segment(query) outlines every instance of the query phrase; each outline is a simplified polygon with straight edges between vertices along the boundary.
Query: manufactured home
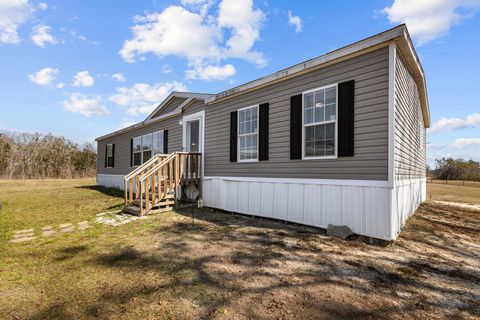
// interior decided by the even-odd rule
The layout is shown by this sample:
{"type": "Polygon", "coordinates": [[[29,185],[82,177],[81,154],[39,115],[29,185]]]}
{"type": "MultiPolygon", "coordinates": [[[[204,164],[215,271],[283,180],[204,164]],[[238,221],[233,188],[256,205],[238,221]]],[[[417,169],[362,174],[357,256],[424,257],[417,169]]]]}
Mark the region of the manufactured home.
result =
{"type": "Polygon", "coordinates": [[[98,137],[97,184],[125,189],[126,211],[140,214],[186,201],[200,201],[204,206],[239,213],[270,218],[324,228],[330,225],[346,225],[358,234],[386,240],[395,239],[408,218],[426,198],[426,129],[431,124],[424,72],[404,24],[384,32],[264,77],[216,94],[173,92],[141,123],[98,137]]]}

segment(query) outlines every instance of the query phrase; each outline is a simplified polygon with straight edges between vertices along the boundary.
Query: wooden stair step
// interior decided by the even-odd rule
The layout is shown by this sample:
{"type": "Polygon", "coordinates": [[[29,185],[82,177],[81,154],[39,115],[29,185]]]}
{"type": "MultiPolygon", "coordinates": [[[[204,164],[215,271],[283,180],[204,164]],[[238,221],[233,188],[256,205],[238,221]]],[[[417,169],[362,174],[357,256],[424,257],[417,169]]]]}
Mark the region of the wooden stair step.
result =
{"type": "MultiPolygon", "coordinates": [[[[175,202],[173,198],[166,198],[168,199],[163,199],[158,202],[158,203],[154,205],[154,207],[163,206],[175,205],[174,204],[175,202]]],[[[134,205],[139,207],[140,205],[140,200],[137,199],[133,201],[133,203],[134,205]]],[[[144,209],[146,206],[146,202],[144,199],[143,204],[144,209]]]]}

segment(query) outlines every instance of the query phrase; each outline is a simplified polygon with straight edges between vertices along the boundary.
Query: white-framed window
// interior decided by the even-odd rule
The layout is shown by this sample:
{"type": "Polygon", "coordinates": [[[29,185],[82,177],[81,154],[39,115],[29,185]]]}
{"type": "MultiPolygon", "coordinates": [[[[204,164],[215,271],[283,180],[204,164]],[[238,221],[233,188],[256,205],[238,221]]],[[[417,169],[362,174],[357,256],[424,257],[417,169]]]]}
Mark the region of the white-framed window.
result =
{"type": "Polygon", "coordinates": [[[163,154],[164,152],[164,131],[162,130],[153,133],[153,155],[159,154],[163,154]]]}
{"type": "Polygon", "coordinates": [[[142,164],[142,137],[140,136],[138,137],[133,138],[133,144],[132,148],[133,156],[133,166],[138,166],[142,164]]]}
{"type": "Polygon", "coordinates": [[[258,105],[244,108],[238,110],[238,162],[249,162],[258,161],[258,114],[259,110],[258,105]]]}
{"type": "Polygon", "coordinates": [[[326,86],[303,92],[303,134],[302,147],[303,159],[337,158],[337,84],[332,85],[326,86]]]}
{"type": "Polygon", "coordinates": [[[142,163],[144,163],[149,160],[152,156],[152,151],[153,143],[152,134],[150,133],[142,136],[142,163]]]}
{"type": "Polygon", "coordinates": [[[113,144],[107,144],[106,153],[106,167],[108,168],[112,168],[113,166],[113,144]]]}

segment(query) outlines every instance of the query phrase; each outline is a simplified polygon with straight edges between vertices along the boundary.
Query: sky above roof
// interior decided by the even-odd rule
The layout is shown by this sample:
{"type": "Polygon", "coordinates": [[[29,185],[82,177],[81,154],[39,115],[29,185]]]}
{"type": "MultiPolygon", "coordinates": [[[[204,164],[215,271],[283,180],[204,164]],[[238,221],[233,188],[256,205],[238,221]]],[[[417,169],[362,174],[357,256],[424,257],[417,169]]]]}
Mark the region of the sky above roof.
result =
{"type": "Polygon", "coordinates": [[[144,119],[172,90],[216,93],[269,74],[297,63],[323,54],[405,22],[413,39],[426,74],[432,124],[427,136],[429,165],[438,157],[449,156],[480,160],[480,106],[478,97],[480,66],[480,24],[477,12],[480,8],[480,0],[454,0],[322,1],[183,0],[177,1],[116,1],[112,0],[52,1],[0,0],[0,130],[60,134],[78,143],[91,142],[94,138],[144,119]]]}

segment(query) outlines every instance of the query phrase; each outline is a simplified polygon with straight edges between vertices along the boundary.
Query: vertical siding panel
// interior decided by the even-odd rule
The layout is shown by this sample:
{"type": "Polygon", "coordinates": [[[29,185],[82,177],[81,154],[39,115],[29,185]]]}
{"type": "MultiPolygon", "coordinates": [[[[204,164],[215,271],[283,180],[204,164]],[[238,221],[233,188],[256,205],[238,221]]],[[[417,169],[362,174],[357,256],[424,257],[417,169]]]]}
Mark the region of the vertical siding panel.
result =
{"type": "Polygon", "coordinates": [[[228,184],[228,211],[234,212],[238,212],[239,192],[239,184],[235,182],[229,181],[228,184]]]}
{"type": "Polygon", "coordinates": [[[275,183],[274,186],[274,209],[275,215],[277,219],[286,220],[288,219],[288,185],[284,183],[275,183]]]}
{"type": "Polygon", "coordinates": [[[306,185],[305,188],[304,201],[305,205],[304,212],[304,223],[308,225],[323,227],[322,220],[322,204],[321,206],[322,198],[322,185],[306,185]]]}
{"type": "Polygon", "coordinates": [[[287,219],[292,222],[303,223],[304,219],[303,217],[304,201],[304,185],[296,184],[288,184],[288,208],[287,219]]]}
{"type": "Polygon", "coordinates": [[[250,182],[249,185],[250,185],[249,190],[249,213],[251,214],[258,215],[261,211],[262,192],[261,183],[255,182],[250,182]]]}
{"type": "Polygon", "coordinates": [[[261,206],[261,214],[266,217],[273,218],[274,216],[274,184],[270,183],[262,183],[262,188],[261,195],[262,193],[261,206]]]}
{"type": "Polygon", "coordinates": [[[238,191],[239,191],[238,210],[238,212],[243,213],[248,213],[249,211],[249,199],[250,201],[249,192],[249,183],[247,182],[240,181],[238,191]]]}

